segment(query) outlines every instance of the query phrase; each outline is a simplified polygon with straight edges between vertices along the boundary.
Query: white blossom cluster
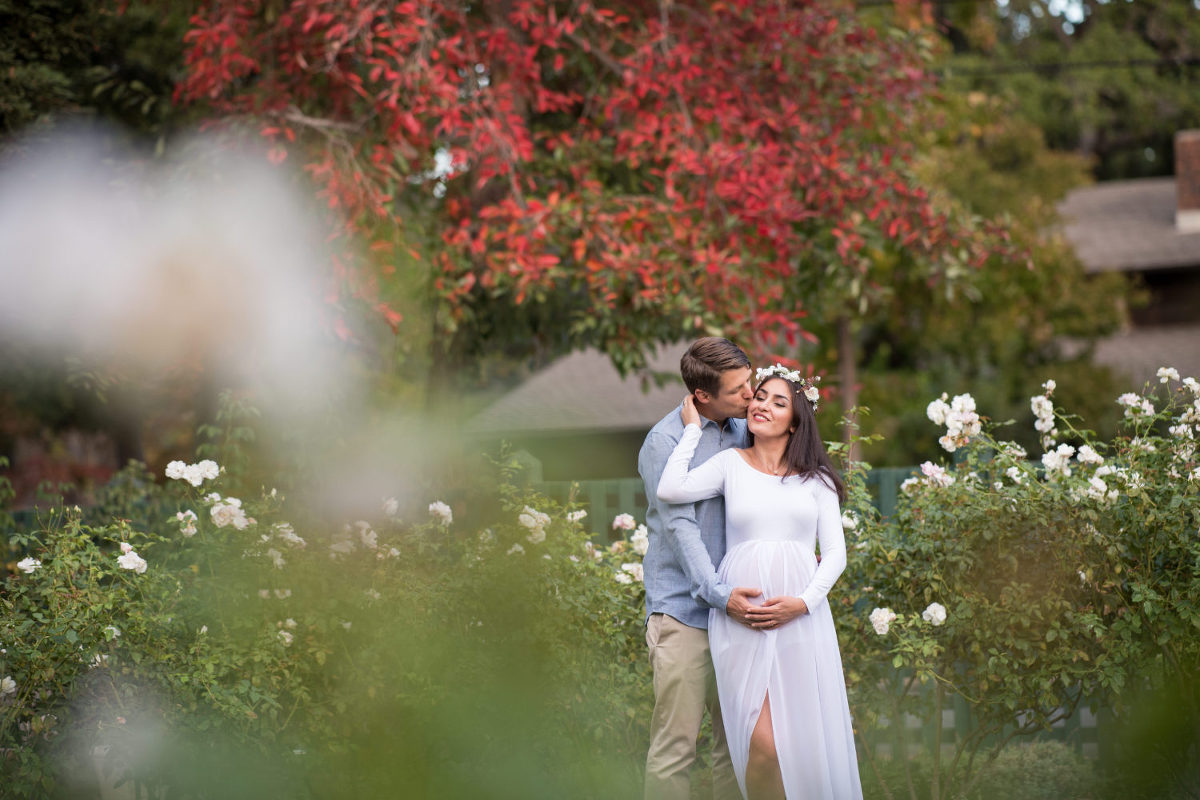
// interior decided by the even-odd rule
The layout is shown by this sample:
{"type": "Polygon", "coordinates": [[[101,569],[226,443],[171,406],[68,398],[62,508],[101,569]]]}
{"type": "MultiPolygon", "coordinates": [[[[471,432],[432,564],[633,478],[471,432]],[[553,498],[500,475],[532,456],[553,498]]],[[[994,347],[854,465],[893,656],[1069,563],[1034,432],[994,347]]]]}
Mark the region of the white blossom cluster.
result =
{"type": "Polygon", "coordinates": [[[6,676],[0,680],[0,697],[5,697],[16,693],[18,687],[14,679],[10,676],[6,676]]]}
{"type": "Polygon", "coordinates": [[[922,619],[930,623],[935,626],[940,626],[946,621],[947,613],[944,606],[937,602],[933,602],[922,612],[922,619]]]}
{"type": "Polygon", "coordinates": [[[428,506],[428,511],[433,518],[440,524],[444,526],[449,526],[453,520],[453,515],[450,506],[441,501],[436,501],[428,506]]]}
{"type": "Polygon", "coordinates": [[[969,394],[956,395],[947,405],[947,393],[943,393],[940,398],[931,402],[926,409],[927,417],[937,425],[946,425],[947,433],[939,438],[939,442],[946,451],[953,452],[959,447],[968,443],[971,437],[979,434],[981,429],[981,420],[977,413],[975,399],[969,394]]]}
{"type": "Polygon", "coordinates": [[[244,530],[249,526],[255,524],[255,519],[246,516],[240,499],[232,497],[222,498],[218,493],[211,493],[204,498],[213,504],[210,507],[210,515],[214,524],[219,528],[231,526],[238,530],[244,530]]]}
{"type": "Polygon", "coordinates": [[[633,516],[627,513],[623,513],[615,516],[611,526],[615,530],[635,530],[637,523],[633,516]]]}
{"type": "Polygon", "coordinates": [[[1117,399],[1117,403],[1125,407],[1124,417],[1131,419],[1144,416],[1154,415],[1156,409],[1149,399],[1144,398],[1137,394],[1131,392],[1120,395],[1117,399]]]}
{"type": "Polygon", "coordinates": [[[144,559],[140,557],[129,543],[125,542],[121,542],[120,547],[122,554],[116,561],[121,568],[131,570],[138,574],[142,574],[146,572],[148,564],[144,559]]]}
{"type": "Polygon", "coordinates": [[[27,574],[31,574],[43,566],[40,560],[31,557],[27,557],[17,563],[18,569],[27,574]]]}
{"type": "Polygon", "coordinates": [[[869,619],[875,631],[879,635],[884,635],[888,633],[890,627],[890,623],[896,619],[897,615],[889,608],[880,608],[876,607],[869,615],[869,619]]]}
{"type": "Polygon", "coordinates": [[[383,500],[382,508],[385,514],[390,518],[395,518],[399,512],[399,501],[393,497],[383,500]]]}
{"type": "Polygon", "coordinates": [[[551,522],[549,515],[525,505],[518,519],[519,524],[531,531],[526,538],[532,544],[542,543],[546,537],[545,527],[551,522]]]}
{"type": "Polygon", "coordinates": [[[1060,444],[1055,450],[1044,453],[1041,460],[1045,468],[1047,478],[1052,480],[1058,477],[1069,477],[1072,473],[1070,462],[1076,451],[1074,447],[1066,444],[1060,444]]]}
{"type": "Polygon", "coordinates": [[[581,509],[567,513],[566,518],[568,522],[577,523],[583,520],[588,514],[587,510],[581,509]]]}
{"type": "Polygon", "coordinates": [[[907,494],[914,490],[919,485],[929,485],[939,487],[947,487],[955,483],[955,478],[939,465],[927,461],[920,464],[921,477],[914,477],[906,479],[900,486],[901,491],[907,494]]]}
{"type": "Polygon", "coordinates": [[[185,537],[190,537],[196,534],[198,518],[195,512],[191,510],[185,510],[176,513],[175,518],[179,522],[181,534],[185,537]]]}
{"type": "Polygon", "coordinates": [[[1046,394],[1030,397],[1030,403],[1031,409],[1036,418],[1034,425],[1035,429],[1041,434],[1041,443],[1043,448],[1049,450],[1054,444],[1054,438],[1058,432],[1055,426],[1055,415],[1054,406],[1049,397],[1057,386],[1053,380],[1047,380],[1043,385],[1046,394]]]}
{"type": "Polygon", "coordinates": [[[649,540],[648,539],[648,529],[644,524],[640,524],[630,538],[630,544],[635,553],[641,556],[645,555],[648,549],[649,540]]]}
{"type": "Polygon", "coordinates": [[[1180,373],[1173,367],[1160,367],[1157,371],[1157,376],[1162,384],[1165,384],[1172,380],[1178,382],[1180,381],[1180,373]]]}
{"type": "Polygon", "coordinates": [[[178,460],[169,462],[164,473],[168,479],[184,480],[195,487],[199,487],[205,479],[210,480],[218,477],[220,470],[217,464],[213,461],[205,459],[195,464],[188,464],[178,460]]]}

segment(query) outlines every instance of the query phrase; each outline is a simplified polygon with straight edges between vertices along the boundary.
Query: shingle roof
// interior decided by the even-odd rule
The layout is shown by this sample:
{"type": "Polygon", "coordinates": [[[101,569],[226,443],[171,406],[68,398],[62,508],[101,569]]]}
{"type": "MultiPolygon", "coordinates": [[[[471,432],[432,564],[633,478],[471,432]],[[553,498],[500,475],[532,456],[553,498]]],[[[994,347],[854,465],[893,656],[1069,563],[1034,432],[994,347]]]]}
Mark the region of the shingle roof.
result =
{"type": "Polygon", "coordinates": [[[1069,193],[1059,207],[1064,223],[1064,235],[1073,246],[1088,271],[1129,271],[1200,266],[1200,232],[1181,234],[1175,228],[1176,190],[1174,177],[1115,181],[1077,189],[1069,193]]]}
{"type": "Polygon", "coordinates": [[[661,386],[637,376],[622,378],[606,356],[595,350],[580,351],[559,359],[501,397],[468,422],[468,429],[477,433],[498,433],[539,432],[648,430],[683,399],[686,391],[679,375],[679,362],[687,343],[659,350],[650,360],[650,370],[669,374],[670,378],[661,386]]]}
{"type": "Polygon", "coordinates": [[[1113,336],[1098,343],[1095,351],[1094,360],[1128,376],[1133,382],[1130,389],[1138,389],[1145,380],[1157,385],[1156,371],[1160,366],[1175,367],[1183,377],[1191,376],[1200,379],[1200,325],[1178,325],[1136,329],[1113,336]]]}

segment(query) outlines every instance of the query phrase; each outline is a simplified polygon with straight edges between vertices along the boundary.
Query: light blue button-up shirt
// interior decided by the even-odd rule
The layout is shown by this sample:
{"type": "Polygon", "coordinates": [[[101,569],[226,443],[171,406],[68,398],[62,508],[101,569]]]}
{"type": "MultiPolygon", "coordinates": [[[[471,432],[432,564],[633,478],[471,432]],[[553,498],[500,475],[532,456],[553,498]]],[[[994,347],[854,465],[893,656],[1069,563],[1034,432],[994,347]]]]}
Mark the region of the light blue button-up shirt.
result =
{"type": "MultiPolygon", "coordinates": [[[[640,451],[638,464],[648,500],[646,523],[649,535],[649,545],[643,561],[647,620],[652,613],[665,613],[691,627],[707,629],[709,608],[726,609],[733,587],[719,581],[716,569],[725,553],[725,518],[724,497],[718,497],[691,504],[668,504],[657,499],[657,487],[668,458],[684,432],[680,406],[659,421],[649,432],[640,451]]],[[[730,418],[722,425],[701,416],[701,438],[688,468],[697,466],[727,447],[746,447],[745,420],[730,418]]]]}

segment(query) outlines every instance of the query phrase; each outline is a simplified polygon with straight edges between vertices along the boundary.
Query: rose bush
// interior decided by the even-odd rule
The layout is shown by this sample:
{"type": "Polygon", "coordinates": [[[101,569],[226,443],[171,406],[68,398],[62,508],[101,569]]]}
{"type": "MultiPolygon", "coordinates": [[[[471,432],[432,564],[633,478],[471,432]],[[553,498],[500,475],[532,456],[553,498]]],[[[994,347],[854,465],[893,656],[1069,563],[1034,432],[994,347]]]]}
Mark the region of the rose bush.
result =
{"type": "MultiPolygon", "coordinates": [[[[502,457],[469,495],[445,497],[433,488],[410,509],[391,497],[356,521],[324,519],[274,489],[253,488],[256,466],[241,445],[254,439],[247,409],[228,415],[195,464],[172,463],[165,485],[134,464],[115,478],[92,510],[56,508],[9,539],[9,571],[0,596],[0,765],[12,796],[71,795],[130,779],[151,795],[358,797],[398,791],[416,796],[623,797],[638,794],[652,697],[642,624],[641,560],[649,534],[631,513],[612,520],[613,542],[589,542],[578,503],[559,505],[522,486],[516,463],[502,457]]],[[[1052,381],[1030,406],[1044,452],[1033,458],[998,434],[1003,430],[969,394],[933,401],[929,415],[953,461],[921,465],[891,517],[880,518],[867,491],[865,464],[849,464],[843,521],[851,557],[832,596],[868,795],[967,798],[986,791],[1015,738],[1045,730],[1086,703],[1111,710],[1147,743],[1162,729],[1145,710],[1165,706],[1192,725],[1170,727],[1169,747],[1114,746],[1107,765],[1150,764],[1157,796],[1167,796],[1196,761],[1197,665],[1200,661],[1200,470],[1194,445],[1200,418],[1200,384],[1164,371],[1165,384],[1119,398],[1127,426],[1115,440],[1100,442],[1054,405],[1052,381]],[[953,732],[939,723],[950,708],[970,718],[953,732]]]]}
{"type": "MultiPolygon", "coordinates": [[[[240,499],[221,494],[224,478],[173,464],[167,485],[147,491],[177,509],[145,523],[88,524],[79,509],[56,509],[10,542],[24,567],[9,575],[0,598],[0,762],[8,796],[74,795],[103,783],[135,782],[152,795],[191,793],[219,796],[362,796],[399,790],[423,797],[529,796],[530,786],[557,796],[621,796],[638,784],[636,763],[647,720],[641,710],[649,693],[639,615],[628,612],[642,603],[633,542],[593,547],[580,523],[582,514],[515,486],[513,465],[504,463],[495,479],[493,524],[481,529],[454,529],[454,505],[432,497],[428,513],[412,523],[397,518],[397,501],[387,501],[377,517],[335,526],[304,514],[274,489],[240,499]]],[[[138,466],[114,484],[145,492],[138,466]]]]}

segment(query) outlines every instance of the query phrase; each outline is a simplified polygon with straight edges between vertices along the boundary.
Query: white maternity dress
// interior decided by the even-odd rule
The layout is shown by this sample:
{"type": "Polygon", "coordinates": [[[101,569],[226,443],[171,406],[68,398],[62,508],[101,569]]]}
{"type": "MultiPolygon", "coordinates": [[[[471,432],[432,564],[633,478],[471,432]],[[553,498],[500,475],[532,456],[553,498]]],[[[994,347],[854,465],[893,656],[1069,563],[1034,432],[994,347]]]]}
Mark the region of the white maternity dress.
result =
{"type": "Polygon", "coordinates": [[[750,738],[768,692],[775,743],[788,800],[854,800],[862,797],[854,739],[834,621],[825,597],[847,562],[837,494],[821,479],[792,476],[783,479],[753,469],[735,449],[724,450],[688,473],[687,468],[699,438],[700,428],[689,424],[668,461],[658,488],[659,498],[672,503],[693,502],[721,494],[725,495],[727,552],[717,571],[722,582],[730,586],[760,588],[764,599],[784,595],[803,598],[810,612],[774,630],[753,630],[733,620],[721,609],[710,610],[709,637],[725,728],[738,783],[745,797],[750,738]],[[818,566],[814,546],[819,538],[822,560],[818,566]]]}

